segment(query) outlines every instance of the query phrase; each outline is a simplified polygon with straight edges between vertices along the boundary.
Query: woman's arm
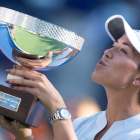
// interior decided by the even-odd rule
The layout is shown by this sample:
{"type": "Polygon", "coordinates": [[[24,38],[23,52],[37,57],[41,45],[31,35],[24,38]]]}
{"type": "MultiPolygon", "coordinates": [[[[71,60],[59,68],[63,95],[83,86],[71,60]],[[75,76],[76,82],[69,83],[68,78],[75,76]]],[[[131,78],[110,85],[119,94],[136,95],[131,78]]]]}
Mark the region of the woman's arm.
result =
{"type": "MultiPolygon", "coordinates": [[[[26,92],[31,94],[39,98],[40,101],[50,112],[51,117],[60,107],[66,107],[64,101],[59,93],[51,83],[46,77],[46,76],[38,72],[22,66],[16,66],[18,67],[11,70],[7,70],[8,73],[11,74],[23,77],[26,79],[12,79],[6,82],[9,84],[12,84],[14,89],[26,92]],[[16,86],[16,85],[20,85],[21,86],[16,86]],[[29,79],[31,80],[28,80],[29,79]]],[[[72,119],[67,119],[69,120],[58,120],[52,123],[55,139],[56,140],[77,140],[77,138],[75,134],[71,120],[72,119]]]]}

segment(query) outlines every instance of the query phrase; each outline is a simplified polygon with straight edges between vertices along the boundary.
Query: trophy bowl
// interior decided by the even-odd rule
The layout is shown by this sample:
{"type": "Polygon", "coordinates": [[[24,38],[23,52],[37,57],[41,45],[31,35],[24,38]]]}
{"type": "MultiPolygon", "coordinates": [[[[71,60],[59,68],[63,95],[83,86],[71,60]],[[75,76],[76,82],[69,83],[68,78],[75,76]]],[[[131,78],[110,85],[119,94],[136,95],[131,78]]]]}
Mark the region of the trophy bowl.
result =
{"type": "MultiPolygon", "coordinates": [[[[84,38],[81,37],[73,32],[53,24],[34,17],[28,15],[23,13],[18,12],[8,8],[0,7],[0,48],[4,55],[14,63],[18,65],[17,57],[21,57],[29,59],[45,59],[47,52],[52,52],[52,60],[50,64],[45,67],[41,68],[36,68],[35,70],[45,71],[57,68],[65,64],[74,58],[81,50],[82,46],[84,42],[84,38]]],[[[29,125],[34,127],[38,127],[44,112],[44,108],[36,97],[28,93],[23,92],[14,90],[10,88],[0,85],[0,113],[8,118],[17,120],[21,122],[29,125]]]]}

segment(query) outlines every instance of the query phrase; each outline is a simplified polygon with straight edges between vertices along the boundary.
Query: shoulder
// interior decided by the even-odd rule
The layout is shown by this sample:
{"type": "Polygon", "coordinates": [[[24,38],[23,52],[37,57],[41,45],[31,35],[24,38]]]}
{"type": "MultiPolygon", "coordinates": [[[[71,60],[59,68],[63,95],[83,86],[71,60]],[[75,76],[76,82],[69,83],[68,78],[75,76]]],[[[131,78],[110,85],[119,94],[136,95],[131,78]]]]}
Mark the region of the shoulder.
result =
{"type": "Polygon", "coordinates": [[[88,125],[90,123],[91,124],[92,123],[96,123],[105,116],[105,111],[101,111],[98,113],[88,117],[78,118],[73,121],[73,126],[75,131],[81,127],[85,125],[88,125]]]}
{"type": "MultiPolygon", "coordinates": [[[[134,128],[134,130],[131,130],[131,132],[128,133],[128,135],[126,137],[127,140],[140,140],[140,128],[139,127],[140,127],[140,124],[136,126],[136,128],[134,128]]],[[[133,129],[133,128],[132,129],[133,129]]]]}
{"type": "MultiPolygon", "coordinates": [[[[140,140],[140,129],[139,132],[135,133],[135,131],[133,134],[133,131],[127,134],[123,133],[126,134],[119,139],[122,140],[140,140]]],[[[116,135],[116,140],[118,138],[116,135]]]]}

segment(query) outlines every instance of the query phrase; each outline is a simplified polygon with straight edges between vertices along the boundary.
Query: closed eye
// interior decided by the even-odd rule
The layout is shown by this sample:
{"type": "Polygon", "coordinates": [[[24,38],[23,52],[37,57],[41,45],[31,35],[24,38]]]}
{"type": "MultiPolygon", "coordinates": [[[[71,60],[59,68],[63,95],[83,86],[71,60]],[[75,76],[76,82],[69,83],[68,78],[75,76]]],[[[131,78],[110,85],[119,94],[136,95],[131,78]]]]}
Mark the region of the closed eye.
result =
{"type": "Polygon", "coordinates": [[[126,54],[128,53],[123,49],[121,49],[122,52],[126,54]]]}
{"type": "MultiPolygon", "coordinates": [[[[127,52],[123,49],[120,50],[127,55],[127,52]]],[[[109,47],[111,48],[116,47],[112,45],[112,46],[109,47]]]]}

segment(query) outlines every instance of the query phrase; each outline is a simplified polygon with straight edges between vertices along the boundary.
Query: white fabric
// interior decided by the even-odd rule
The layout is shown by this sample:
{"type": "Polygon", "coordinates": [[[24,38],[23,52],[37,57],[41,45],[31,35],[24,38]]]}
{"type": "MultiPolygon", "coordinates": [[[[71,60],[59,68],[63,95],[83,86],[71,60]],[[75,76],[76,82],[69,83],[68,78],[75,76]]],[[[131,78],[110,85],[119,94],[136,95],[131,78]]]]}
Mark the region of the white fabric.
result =
{"type": "MultiPolygon", "coordinates": [[[[140,114],[139,114],[125,120],[119,121],[114,122],[112,126],[109,129],[104,135],[101,139],[102,140],[140,140],[140,114]]],[[[102,111],[94,115],[89,117],[79,118],[74,120],[73,124],[75,132],[77,136],[78,140],[94,140],[94,137],[106,126],[107,122],[106,115],[106,111],[102,111]]]]}

